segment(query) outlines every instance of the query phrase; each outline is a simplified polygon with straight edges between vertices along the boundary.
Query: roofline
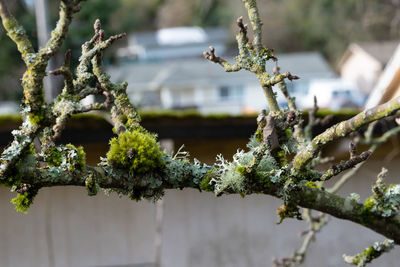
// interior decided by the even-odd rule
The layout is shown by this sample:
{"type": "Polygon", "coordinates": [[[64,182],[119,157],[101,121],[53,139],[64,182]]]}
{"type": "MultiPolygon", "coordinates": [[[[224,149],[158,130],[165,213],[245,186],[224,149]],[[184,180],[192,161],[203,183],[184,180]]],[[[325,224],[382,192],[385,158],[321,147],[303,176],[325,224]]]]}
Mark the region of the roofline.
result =
{"type": "Polygon", "coordinates": [[[400,44],[399,44],[396,49],[393,55],[386,66],[384,70],[377,83],[373,89],[366,103],[366,108],[370,108],[375,106],[379,104],[388,87],[392,81],[396,73],[400,67],[400,44]]]}
{"type": "Polygon", "coordinates": [[[351,43],[346,50],[341,59],[340,58],[338,65],[338,67],[340,70],[352,53],[353,53],[357,51],[362,53],[383,67],[382,63],[366,51],[363,47],[356,43],[351,43]]]}

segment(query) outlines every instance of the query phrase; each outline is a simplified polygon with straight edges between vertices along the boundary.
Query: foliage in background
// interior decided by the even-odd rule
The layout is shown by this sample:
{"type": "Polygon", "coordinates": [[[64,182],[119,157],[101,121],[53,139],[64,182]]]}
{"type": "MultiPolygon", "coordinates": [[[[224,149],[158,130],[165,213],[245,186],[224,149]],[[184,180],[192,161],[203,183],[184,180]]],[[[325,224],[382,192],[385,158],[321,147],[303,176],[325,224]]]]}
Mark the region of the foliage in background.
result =
{"type": "MultiPolygon", "coordinates": [[[[268,19],[263,28],[265,40],[269,47],[276,48],[278,52],[289,52],[307,50],[321,51],[330,61],[333,65],[337,62],[347,46],[351,42],[396,39],[400,37],[400,1],[392,0],[353,0],[337,1],[323,0],[319,1],[311,0],[264,0],[259,3],[261,16],[268,19]]],[[[229,27],[229,17],[242,15],[244,11],[240,1],[220,0],[198,0],[194,1],[178,0],[118,0],[114,1],[100,0],[90,0],[85,3],[71,26],[70,33],[64,46],[72,49],[72,57],[76,59],[79,55],[80,45],[85,38],[91,34],[92,26],[87,22],[92,22],[98,18],[102,20],[104,30],[111,34],[123,32],[148,31],[165,27],[196,25],[203,26],[220,26],[229,27]]],[[[19,84],[19,78],[22,74],[23,68],[22,61],[13,59],[19,58],[10,40],[0,35],[0,100],[16,100],[20,98],[22,89],[19,84]]],[[[13,13],[26,29],[33,43],[37,44],[34,13],[25,5],[23,0],[19,0],[10,6],[13,13]]],[[[49,1],[52,26],[57,18],[58,1],[49,1]]]]}

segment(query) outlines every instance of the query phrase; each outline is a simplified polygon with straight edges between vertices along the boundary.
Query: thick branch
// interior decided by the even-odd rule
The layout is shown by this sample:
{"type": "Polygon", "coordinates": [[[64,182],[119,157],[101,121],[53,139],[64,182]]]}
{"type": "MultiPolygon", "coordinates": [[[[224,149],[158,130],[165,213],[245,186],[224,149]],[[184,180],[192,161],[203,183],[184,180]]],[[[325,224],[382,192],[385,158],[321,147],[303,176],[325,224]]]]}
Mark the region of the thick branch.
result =
{"type": "Polygon", "coordinates": [[[51,36],[44,48],[40,49],[39,54],[43,56],[46,59],[48,59],[56,53],[64,42],[66,36],[72,19],[72,15],[80,10],[79,2],[82,0],[61,0],[60,4],[59,13],[59,18],[56,25],[55,29],[51,32],[51,36]]]}
{"type": "Polygon", "coordinates": [[[261,50],[262,46],[262,26],[263,24],[260,18],[258,10],[256,3],[256,0],[242,0],[245,4],[246,10],[247,8],[249,18],[252,26],[254,36],[253,43],[255,47],[256,51],[257,51],[261,50]]]}
{"type": "MultiPolygon", "coordinates": [[[[355,201],[350,198],[344,198],[321,189],[313,188],[306,185],[299,184],[290,194],[290,199],[302,207],[317,210],[331,215],[338,218],[351,221],[357,223],[377,232],[395,241],[396,244],[400,244],[400,221],[394,217],[383,217],[365,208],[364,205],[355,201]]],[[[102,188],[109,188],[125,190],[131,187],[133,191],[138,190],[147,190],[134,182],[137,179],[145,179],[138,177],[131,177],[125,172],[114,172],[114,176],[110,176],[110,169],[102,167],[87,167],[85,171],[74,171],[66,170],[57,172],[44,169],[37,169],[33,168],[24,174],[24,182],[40,188],[41,187],[63,186],[67,185],[84,186],[85,180],[89,177],[94,177],[98,184],[102,188]]],[[[211,168],[205,165],[202,166],[193,164],[183,161],[170,159],[161,172],[157,179],[162,179],[162,182],[156,190],[161,190],[169,188],[181,188],[190,187],[199,189],[201,181],[208,175],[208,172],[211,168]],[[180,173],[176,174],[172,170],[180,169],[180,173]]],[[[282,188],[276,183],[262,189],[262,193],[281,198],[281,192],[282,188]]],[[[154,176],[155,175],[150,173],[142,177],[154,176]]]]}
{"type": "Polygon", "coordinates": [[[222,58],[215,55],[215,50],[213,46],[210,46],[209,48],[210,52],[204,51],[203,54],[206,59],[212,62],[216,63],[220,65],[224,68],[226,72],[235,72],[241,70],[241,66],[237,64],[232,65],[222,58]]]}
{"type": "Polygon", "coordinates": [[[3,25],[8,35],[14,42],[16,44],[21,55],[26,64],[29,59],[29,54],[34,52],[33,46],[29,40],[24,29],[20,26],[18,22],[9,12],[6,5],[4,0],[0,0],[0,15],[2,19],[3,25]]]}

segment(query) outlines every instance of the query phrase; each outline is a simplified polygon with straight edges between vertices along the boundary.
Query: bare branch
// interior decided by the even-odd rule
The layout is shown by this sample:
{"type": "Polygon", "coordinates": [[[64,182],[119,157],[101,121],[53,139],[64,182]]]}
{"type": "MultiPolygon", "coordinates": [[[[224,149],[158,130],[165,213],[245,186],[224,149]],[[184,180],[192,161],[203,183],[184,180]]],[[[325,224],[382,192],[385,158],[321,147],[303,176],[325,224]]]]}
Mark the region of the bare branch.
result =
{"type": "Polygon", "coordinates": [[[61,0],[59,10],[59,18],[56,25],[55,29],[51,32],[51,36],[50,38],[44,47],[40,49],[38,54],[43,57],[43,60],[47,61],[51,57],[59,50],[64,41],[68,31],[72,18],[73,14],[80,10],[80,2],[83,0],[61,0]]]}
{"type": "Polygon", "coordinates": [[[329,143],[333,141],[343,137],[359,129],[363,126],[372,122],[390,115],[400,109],[400,97],[398,97],[386,103],[370,109],[364,111],[360,113],[354,117],[346,121],[341,122],[333,126],[328,129],[323,133],[314,138],[310,144],[303,150],[299,152],[293,160],[293,167],[296,172],[300,171],[321,149],[329,143]]]}
{"type": "Polygon", "coordinates": [[[343,255],[344,260],[348,263],[351,264],[356,265],[359,267],[363,267],[365,266],[373,260],[377,258],[383,254],[383,253],[391,251],[394,247],[394,243],[393,240],[386,240],[382,242],[375,242],[375,244],[374,245],[367,248],[362,252],[358,254],[353,256],[343,255]]]}
{"type": "Polygon", "coordinates": [[[321,181],[325,181],[339,174],[344,171],[354,167],[358,164],[368,159],[369,157],[372,153],[372,151],[365,151],[359,155],[356,155],[356,147],[355,143],[351,142],[349,152],[350,156],[349,160],[345,161],[341,161],[338,165],[334,165],[323,174],[320,179],[321,181]]]}
{"type": "Polygon", "coordinates": [[[256,50],[256,51],[260,51],[262,47],[262,26],[263,24],[260,18],[257,6],[256,5],[256,1],[254,0],[242,0],[245,4],[246,10],[247,8],[249,18],[251,23],[254,35],[254,38],[253,43],[256,50]]]}
{"type": "MultiPolygon", "coordinates": [[[[295,102],[295,98],[290,96],[286,86],[286,83],[283,79],[282,81],[278,83],[278,85],[281,91],[285,97],[288,103],[289,109],[292,110],[297,110],[297,108],[295,102]]],[[[276,64],[274,68],[273,73],[276,77],[277,76],[280,74],[280,69],[277,64],[276,64]]]]}
{"type": "Polygon", "coordinates": [[[230,65],[227,61],[220,57],[215,56],[215,50],[213,46],[210,46],[209,48],[210,52],[204,51],[203,54],[206,59],[212,62],[216,63],[220,65],[224,68],[226,72],[234,72],[238,71],[242,69],[239,64],[230,65]]]}
{"type": "Polygon", "coordinates": [[[23,60],[28,64],[31,54],[35,52],[31,43],[29,40],[27,35],[23,27],[19,25],[18,21],[12,16],[8,10],[4,0],[0,0],[0,14],[2,21],[4,27],[8,35],[13,41],[17,46],[23,60]]]}
{"type": "Polygon", "coordinates": [[[67,93],[71,94],[74,92],[73,75],[70,69],[70,64],[71,50],[68,50],[65,55],[64,64],[58,69],[57,70],[49,71],[49,74],[56,75],[63,75],[64,77],[65,85],[65,89],[67,93]]]}

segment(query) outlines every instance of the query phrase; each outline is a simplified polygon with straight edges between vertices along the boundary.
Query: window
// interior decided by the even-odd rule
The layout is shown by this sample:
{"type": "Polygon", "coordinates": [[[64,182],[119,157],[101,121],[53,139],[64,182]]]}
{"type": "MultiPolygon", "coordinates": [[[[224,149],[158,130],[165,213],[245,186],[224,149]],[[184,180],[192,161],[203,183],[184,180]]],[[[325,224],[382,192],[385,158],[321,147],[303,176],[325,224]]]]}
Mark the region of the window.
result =
{"type": "Polygon", "coordinates": [[[223,101],[238,100],[242,99],[243,95],[243,87],[241,86],[220,86],[218,92],[219,100],[223,101]]]}

